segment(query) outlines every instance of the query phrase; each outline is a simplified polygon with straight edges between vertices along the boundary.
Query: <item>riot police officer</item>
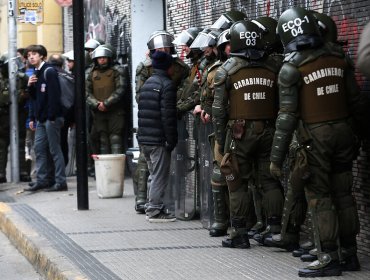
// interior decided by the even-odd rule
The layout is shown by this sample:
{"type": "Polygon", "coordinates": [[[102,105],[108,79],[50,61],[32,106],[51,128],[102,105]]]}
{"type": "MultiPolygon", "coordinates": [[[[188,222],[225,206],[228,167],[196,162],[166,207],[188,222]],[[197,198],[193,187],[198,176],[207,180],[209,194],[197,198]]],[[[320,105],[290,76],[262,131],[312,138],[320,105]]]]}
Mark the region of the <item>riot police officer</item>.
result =
{"type": "MultiPolygon", "coordinates": [[[[1,132],[0,137],[0,183],[4,183],[7,181],[6,176],[6,169],[8,158],[8,147],[10,143],[10,106],[9,83],[8,63],[9,59],[7,52],[0,57],[0,128],[1,132]]],[[[20,176],[20,181],[27,182],[31,181],[25,158],[25,149],[26,127],[27,112],[25,108],[25,105],[28,98],[26,91],[28,79],[27,75],[21,71],[18,71],[25,65],[19,60],[18,66],[18,70],[16,74],[16,86],[18,93],[18,130],[19,154],[20,176]]]]}
{"type": "Polygon", "coordinates": [[[359,223],[354,199],[351,194],[352,180],[352,161],[354,157],[354,142],[355,138],[350,123],[350,118],[359,119],[359,92],[356,86],[352,64],[343,54],[325,46],[318,27],[317,22],[312,13],[302,8],[291,8],[283,13],[278,21],[278,32],[284,46],[286,57],[279,75],[280,110],[276,124],[276,130],[272,146],[270,171],[275,176],[281,176],[281,165],[286,155],[294,131],[296,130],[298,144],[302,147],[297,155],[301,162],[293,172],[291,176],[292,185],[304,184],[306,197],[312,217],[315,245],[318,251],[318,260],[299,270],[299,277],[309,277],[336,276],[341,275],[342,268],[346,270],[354,268],[353,264],[358,263],[356,252],[356,235],[359,229],[359,223]],[[344,266],[340,267],[338,249],[339,239],[342,249],[344,266]]]}
{"type": "Polygon", "coordinates": [[[113,59],[114,55],[111,49],[105,45],[101,45],[94,50],[92,54],[92,58],[94,62],[94,66],[88,75],[86,83],[86,87],[87,103],[92,111],[93,115],[92,134],[97,135],[99,146],[99,150],[101,154],[116,154],[123,153],[123,146],[122,133],[124,126],[124,112],[122,104],[122,100],[125,93],[126,83],[125,75],[122,68],[114,64],[113,59]]]}
{"type": "MultiPolygon", "coordinates": [[[[93,113],[88,106],[86,106],[86,120],[87,134],[88,150],[89,148],[88,154],[96,154],[100,153],[98,144],[99,142],[99,135],[93,134],[95,133],[91,131],[93,119],[93,113]]],[[[96,48],[105,43],[101,40],[92,38],[85,42],[84,46],[85,54],[85,78],[87,79],[88,75],[91,71],[94,66],[94,63],[91,57],[92,53],[96,48]]],[[[95,168],[93,159],[89,155],[88,160],[88,173],[90,177],[95,177],[95,168]]]]}
{"type": "Polygon", "coordinates": [[[182,50],[186,54],[186,58],[190,59],[191,65],[190,73],[184,82],[181,88],[178,92],[178,96],[177,109],[180,116],[192,109],[199,103],[199,95],[194,94],[198,85],[197,81],[201,79],[201,72],[200,65],[203,52],[198,48],[190,48],[190,47],[194,40],[202,29],[197,27],[191,27],[181,32],[179,36],[172,43],[177,46],[181,46],[182,50]],[[197,82],[194,84],[193,84],[195,80],[197,82]]]}
{"type": "MultiPolygon", "coordinates": [[[[228,37],[229,31],[228,29],[222,32],[213,29],[208,35],[208,40],[205,40],[202,47],[212,48],[216,54],[218,59],[215,63],[208,67],[203,76],[201,87],[201,94],[200,99],[202,112],[200,116],[205,127],[211,125],[209,131],[210,135],[206,135],[211,145],[212,160],[213,164],[210,182],[213,200],[213,217],[214,219],[209,230],[209,234],[213,237],[226,235],[229,223],[228,198],[228,191],[225,177],[221,174],[220,167],[222,156],[219,151],[219,145],[214,136],[212,125],[212,105],[214,98],[214,79],[217,69],[228,59],[230,52],[230,43],[228,37]]],[[[203,191],[201,195],[209,192],[203,191]]],[[[205,185],[209,188],[208,184],[205,185]]]]}
{"type": "Polygon", "coordinates": [[[231,233],[222,243],[223,247],[240,248],[250,248],[247,231],[256,222],[247,218],[253,210],[252,198],[248,189],[248,184],[251,179],[256,177],[263,190],[264,195],[266,216],[269,229],[265,234],[280,231],[280,222],[283,203],[283,195],[280,183],[271,177],[268,169],[272,138],[277,110],[276,106],[277,92],[277,74],[280,68],[276,61],[269,56],[265,49],[264,32],[258,25],[250,21],[240,21],[233,24],[230,29],[231,58],[226,61],[218,70],[215,77],[215,95],[212,110],[216,138],[225,155],[221,164],[221,170],[225,175],[229,190],[230,204],[231,233]]]}
{"type": "MultiPolygon", "coordinates": [[[[293,185],[289,179],[288,188],[285,200],[282,224],[282,230],[279,235],[275,235],[265,241],[266,245],[276,247],[284,248],[290,250],[298,246],[299,234],[300,227],[304,222],[306,216],[307,204],[304,192],[304,184],[293,185]]],[[[338,42],[337,37],[337,28],[333,19],[329,16],[325,14],[311,11],[318,22],[320,33],[327,46],[331,48],[336,52],[343,52],[342,47],[338,42]]],[[[299,150],[303,149],[303,147],[298,145],[296,137],[293,137],[293,140],[290,146],[288,158],[290,162],[290,168],[293,172],[296,165],[298,165],[302,163],[299,150]]],[[[315,260],[316,256],[309,255],[308,250],[303,248],[300,251],[305,254],[300,258],[303,260],[315,260]]],[[[297,257],[300,253],[293,252],[297,257]]],[[[313,243],[310,240],[309,243],[313,243]]]]}
{"type": "MultiPolygon", "coordinates": [[[[255,19],[251,21],[257,25],[262,29],[264,33],[265,51],[272,59],[276,60],[278,65],[282,64],[283,57],[282,54],[283,48],[279,38],[276,33],[277,22],[274,18],[264,16],[255,19]]],[[[253,197],[256,218],[257,220],[255,224],[248,233],[248,237],[256,239],[255,240],[264,244],[265,234],[269,232],[263,232],[266,226],[266,224],[262,198],[263,198],[263,191],[261,186],[256,179],[250,180],[249,187],[253,197]]]]}

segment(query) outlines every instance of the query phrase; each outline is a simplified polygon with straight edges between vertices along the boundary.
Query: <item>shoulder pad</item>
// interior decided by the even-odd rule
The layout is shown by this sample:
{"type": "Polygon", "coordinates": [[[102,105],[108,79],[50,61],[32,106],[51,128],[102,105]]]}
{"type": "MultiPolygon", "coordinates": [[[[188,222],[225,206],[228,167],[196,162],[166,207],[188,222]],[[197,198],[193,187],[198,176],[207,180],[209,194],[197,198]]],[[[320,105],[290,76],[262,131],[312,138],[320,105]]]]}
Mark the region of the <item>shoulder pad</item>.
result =
{"type": "Polygon", "coordinates": [[[198,65],[198,69],[202,71],[204,71],[207,65],[207,61],[205,57],[203,57],[205,56],[201,57],[198,65]]]}
{"type": "Polygon", "coordinates": [[[126,70],[125,67],[124,67],[120,65],[117,64],[113,66],[112,69],[119,72],[121,74],[123,74],[125,71],[126,70]]]}
{"type": "Polygon", "coordinates": [[[229,75],[233,74],[239,70],[240,69],[248,66],[249,65],[248,61],[245,60],[237,57],[232,57],[230,58],[221,66],[225,69],[228,74],[229,75]]]}
{"type": "Polygon", "coordinates": [[[284,87],[289,87],[299,82],[301,76],[299,70],[293,64],[289,63],[284,63],[279,73],[278,80],[279,84],[283,86],[284,87]]]}
{"type": "Polygon", "coordinates": [[[299,52],[292,52],[287,54],[286,54],[284,58],[283,63],[289,62],[290,63],[296,65],[294,66],[299,66],[303,60],[305,60],[307,57],[307,55],[305,55],[299,52]]]}
{"type": "Polygon", "coordinates": [[[331,55],[340,57],[344,58],[345,54],[345,53],[341,45],[335,43],[329,42],[325,44],[325,46],[330,54],[331,55]]]}
{"type": "Polygon", "coordinates": [[[144,68],[144,66],[143,62],[140,62],[137,67],[136,70],[136,75],[139,75],[142,71],[144,68]]]}
{"type": "Polygon", "coordinates": [[[219,60],[217,61],[211,65],[208,69],[208,72],[211,72],[213,69],[218,67],[222,65],[223,63],[223,62],[219,60]]]}
{"type": "Polygon", "coordinates": [[[280,54],[273,54],[269,55],[269,58],[274,61],[279,65],[279,69],[282,65],[284,60],[284,55],[280,54]]]}
{"type": "Polygon", "coordinates": [[[151,67],[152,65],[152,60],[151,59],[147,57],[143,62],[142,62],[145,67],[151,67]]]}
{"type": "Polygon", "coordinates": [[[287,62],[297,67],[301,66],[309,62],[314,60],[324,53],[326,53],[326,49],[325,51],[323,47],[319,49],[313,50],[307,50],[299,52],[298,51],[289,53],[285,55],[284,62],[285,63],[287,62]]]}
{"type": "Polygon", "coordinates": [[[217,70],[214,77],[214,85],[217,86],[222,84],[225,83],[227,78],[228,74],[226,70],[222,64],[217,70]]]}

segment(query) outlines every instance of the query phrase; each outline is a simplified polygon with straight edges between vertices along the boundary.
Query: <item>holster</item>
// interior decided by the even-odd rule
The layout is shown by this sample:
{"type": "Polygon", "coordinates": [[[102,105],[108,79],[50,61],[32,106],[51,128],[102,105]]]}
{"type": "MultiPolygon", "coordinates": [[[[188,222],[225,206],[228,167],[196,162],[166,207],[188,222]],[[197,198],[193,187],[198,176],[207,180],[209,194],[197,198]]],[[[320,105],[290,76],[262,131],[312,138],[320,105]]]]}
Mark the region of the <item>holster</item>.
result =
{"type": "Polygon", "coordinates": [[[226,181],[230,192],[234,192],[235,191],[240,187],[241,183],[241,179],[240,175],[239,168],[236,156],[234,153],[226,153],[222,159],[220,167],[221,172],[225,175],[226,181]]]}
{"type": "Polygon", "coordinates": [[[242,139],[243,136],[245,132],[245,120],[241,119],[237,119],[239,120],[235,120],[235,121],[232,125],[231,130],[232,128],[232,135],[234,139],[238,140],[242,139]]]}
{"type": "Polygon", "coordinates": [[[301,148],[296,150],[296,156],[295,161],[291,175],[291,179],[290,177],[291,183],[292,185],[299,189],[303,189],[309,180],[311,176],[311,172],[308,165],[307,159],[307,155],[305,149],[301,148]]]}

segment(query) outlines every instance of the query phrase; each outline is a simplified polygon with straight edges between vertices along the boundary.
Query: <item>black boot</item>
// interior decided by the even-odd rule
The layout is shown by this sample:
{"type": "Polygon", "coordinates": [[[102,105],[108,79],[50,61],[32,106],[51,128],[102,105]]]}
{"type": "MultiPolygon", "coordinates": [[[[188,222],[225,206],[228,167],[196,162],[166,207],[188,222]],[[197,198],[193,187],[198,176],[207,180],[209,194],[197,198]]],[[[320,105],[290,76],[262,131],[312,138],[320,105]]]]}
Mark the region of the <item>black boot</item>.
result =
{"type": "Polygon", "coordinates": [[[250,244],[249,239],[247,234],[242,234],[244,235],[239,235],[233,238],[227,237],[226,239],[222,240],[222,247],[233,248],[245,249],[250,248],[250,244]]]}
{"type": "Polygon", "coordinates": [[[284,239],[281,234],[275,234],[270,237],[266,237],[264,241],[264,245],[270,247],[275,247],[279,248],[284,249],[290,252],[299,248],[298,238],[299,240],[299,238],[297,234],[292,234],[286,233],[284,237],[284,239]]]}
{"type": "Polygon", "coordinates": [[[212,191],[213,195],[214,209],[214,221],[211,226],[209,232],[209,236],[214,237],[223,236],[227,234],[228,224],[228,214],[226,202],[226,193],[227,189],[226,187],[222,189],[213,189],[212,191]]]}
{"type": "Polygon", "coordinates": [[[144,154],[140,153],[140,155],[137,168],[134,175],[135,179],[137,183],[137,195],[135,201],[135,210],[140,214],[144,214],[145,212],[145,205],[147,202],[147,196],[148,188],[147,186],[148,182],[149,172],[147,164],[145,160],[144,154]]]}
{"type": "Polygon", "coordinates": [[[138,192],[138,194],[135,200],[135,210],[140,214],[145,214],[145,205],[147,201],[147,193],[138,192]]]}
{"type": "Polygon", "coordinates": [[[301,261],[304,262],[312,262],[316,260],[317,260],[317,256],[313,255],[312,255],[308,253],[309,254],[304,254],[300,256],[301,261]]]}
{"type": "Polygon", "coordinates": [[[309,254],[309,251],[314,248],[314,243],[309,240],[306,241],[300,244],[300,248],[297,249],[292,252],[293,257],[301,257],[302,255],[309,254]]]}
{"type": "Polygon", "coordinates": [[[302,262],[312,262],[316,260],[317,260],[317,249],[315,248],[313,249],[312,249],[307,253],[309,254],[303,254],[300,258],[302,262]]]}
{"type": "Polygon", "coordinates": [[[231,220],[231,224],[232,230],[229,236],[228,236],[222,241],[222,245],[223,247],[232,248],[236,248],[245,249],[250,248],[250,244],[248,236],[246,232],[246,220],[242,218],[232,218],[231,220]]]}
{"type": "Polygon", "coordinates": [[[248,236],[249,238],[253,238],[253,236],[260,233],[265,229],[262,221],[257,221],[257,222],[248,232],[248,236]]]}
{"type": "Polygon", "coordinates": [[[299,277],[312,277],[310,278],[317,277],[325,277],[336,276],[340,276],[342,273],[341,267],[339,261],[330,261],[328,264],[322,267],[315,269],[305,268],[301,269],[300,268],[298,273],[299,277]]]}
{"type": "Polygon", "coordinates": [[[20,181],[23,182],[30,182],[32,181],[30,176],[27,174],[20,174],[20,181]]]}
{"type": "Polygon", "coordinates": [[[270,238],[273,236],[272,235],[280,233],[281,229],[281,217],[274,216],[272,217],[267,219],[267,225],[265,230],[259,234],[254,235],[253,238],[256,241],[261,245],[265,245],[264,242],[266,238],[270,238]]]}

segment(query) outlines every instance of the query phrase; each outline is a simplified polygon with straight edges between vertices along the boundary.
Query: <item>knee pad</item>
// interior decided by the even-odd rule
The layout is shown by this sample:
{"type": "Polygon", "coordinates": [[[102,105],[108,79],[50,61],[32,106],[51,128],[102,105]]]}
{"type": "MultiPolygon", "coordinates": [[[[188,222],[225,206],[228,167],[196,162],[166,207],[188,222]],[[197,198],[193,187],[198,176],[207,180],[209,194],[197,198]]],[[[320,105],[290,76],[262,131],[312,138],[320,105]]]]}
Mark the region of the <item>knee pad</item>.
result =
{"type": "Polygon", "coordinates": [[[339,197],[333,197],[333,201],[336,207],[338,215],[339,229],[339,234],[340,238],[344,240],[351,237],[351,236],[355,236],[359,233],[360,227],[359,219],[358,215],[355,200],[351,194],[345,196],[339,197]]]}
{"type": "Polygon", "coordinates": [[[117,144],[122,145],[122,137],[118,135],[113,134],[111,135],[110,136],[110,141],[111,145],[117,144]]]}
{"type": "Polygon", "coordinates": [[[211,177],[211,182],[212,188],[217,187],[225,186],[226,185],[226,181],[225,177],[221,172],[218,166],[216,165],[214,165],[211,177]]]}
{"type": "Polygon", "coordinates": [[[100,140],[100,153],[103,154],[109,154],[110,152],[109,145],[109,141],[108,137],[106,133],[101,133],[99,138],[100,140]]]}
{"type": "Polygon", "coordinates": [[[319,197],[311,196],[309,200],[309,208],[311,212],[313,228],[314,232],[315,244],[321,244],[324,248],[322,249],[329,248],[332,250],[337,247],[338,231],[338,223],[337,212],[334,205],[333,200],[329,197],[319,197]]]}
{"type": "Polygon", "coordinates": [[[283,211],[284,201],[283,193],[282,192],[279,185],[278,185],[272,184],[274,185],[267,185],[263,186],[263,206],[266,212],[267,219],[268,217],[277,216],[281,216],[283,211]]]}

